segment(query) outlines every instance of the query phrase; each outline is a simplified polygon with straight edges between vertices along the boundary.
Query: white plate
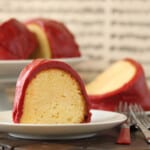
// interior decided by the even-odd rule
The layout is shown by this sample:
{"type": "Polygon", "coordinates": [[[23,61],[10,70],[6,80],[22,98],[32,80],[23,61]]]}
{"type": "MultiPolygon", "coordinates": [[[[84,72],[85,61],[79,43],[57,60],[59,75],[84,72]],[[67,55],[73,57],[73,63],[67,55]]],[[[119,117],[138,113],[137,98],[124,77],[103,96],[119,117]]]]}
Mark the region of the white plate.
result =
{"type": "Polygon", "coordinates": [[[118,125],[127,119],[125,115],[113,112],[96,110],[92,110],[92,118],[90,123],[72,124],[57,124],[45,125],[39,124],[41,125],[29,124],[16,124],[12,123],[11,118],[11,111],[6,111],[0,112],[0,131],[6,132],[10,134],[9,135],[19,138],[36,139],[73,139],[89,137],[95,135],[99,132],[106,129],[112,128],[118,125]]]}
{"type": "Polygon", "coordinates": [[[145,112],[149,117],[150,115],[150,111],[145,111],[145,112]]]}
{"type": "MultiPolygon", "coordinates": [[[[32,62],[32,60],[0,60],[0,83],[11,82],[15,82],[21,70],[28,64],[32,62]]],[[[74,65],[86,59],[84,58],[86,57],[78,57],[76,58],[57,59],[54,60],[57,60],[62,61],[67,63],[73,66],[74,65]]]]}

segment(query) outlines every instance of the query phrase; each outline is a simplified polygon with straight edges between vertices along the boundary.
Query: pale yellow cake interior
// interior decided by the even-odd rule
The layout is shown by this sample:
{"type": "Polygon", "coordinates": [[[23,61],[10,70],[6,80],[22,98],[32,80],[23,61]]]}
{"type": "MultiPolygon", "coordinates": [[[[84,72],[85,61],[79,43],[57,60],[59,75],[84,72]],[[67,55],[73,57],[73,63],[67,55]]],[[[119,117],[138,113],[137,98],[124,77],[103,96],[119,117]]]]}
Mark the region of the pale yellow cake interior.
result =
{"type": "Polygon", "coordinates": [[[36,36],[39,44],[39,47],[35,52],[32,57],[35,58],[51,58],[51,53],[49,43],[47,38],[44,32],[38,25],[34,24],[28,24],[27,26],[30,31],[34,33],[35,33],[36,36]]]}
{"type": "Polygon", "coordinates": [[[25,97],[23,109],[23,114],[21,119],[21,123],[32,123],[39,124],[70,123],[79,123],[83,121],[85,116],[86,111],[85,110],[86,108],[84,98],[81,93],[78,83],[75,79],[71,77],[71,75],[61,70],[57,69],[50,69],[45,71],[41,71],[29,84],[25,93],[25,97]]]}
{"type": "Polygon", "coordinates": [[[132,79],[136,72],[136,69],[130,62],[126,61],[120,61],[113,64],[113,65],[104,72],[101,74],[86,86],[87,92],[89,94],[102,94],[113,91],[121,87],[125,84],[129,82],[132,79]]]}

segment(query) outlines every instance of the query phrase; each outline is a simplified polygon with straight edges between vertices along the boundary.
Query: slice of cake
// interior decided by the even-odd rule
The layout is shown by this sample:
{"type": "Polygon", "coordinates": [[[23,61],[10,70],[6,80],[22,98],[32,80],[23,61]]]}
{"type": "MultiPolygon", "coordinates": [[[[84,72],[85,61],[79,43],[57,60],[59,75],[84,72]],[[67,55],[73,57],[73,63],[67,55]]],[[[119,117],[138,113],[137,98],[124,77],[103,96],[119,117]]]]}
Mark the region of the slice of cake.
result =
{"type": "Polygon", "coordinates": [[[42,124],[75,123],[80,123],[89,121],[90,117],[88,101],[88,97],[86,93],[84,85],[78,74],[71,67],[65,63],[59,61],[41,60],[34,60],[33,62],[24,68],[19,77],[17,82],[15,96],[13,111],[13,121],[16,123],[25,123],[42,124]]]}
{"type": "Polygon", "coordinates": [[[90,102],[92,106],[92,108],[108,110],[114,110],[120,101],[123,101],[129,103],[136,103],[142,105],[145,110],[149,110],[150,108],[150,94],[149,89],[147,85],[143,69],[141,65],[134,60],[132,59],[123,59],[125,60],[118,61],[101,74],[96,77],[95,79],[86,86],[87,91],[89,95],[90,102]]]}
{"type": "Polygon", "coordinates": [[[37,50],[33,55],[32,57],[35,58],[62,58],[75,57],[79,57],[81,56],[78,45],[77,44],[73,35],[69,30],[63,23],[56,21],[48,19],[40,18],[36,18],[38,19],[33,19],[29,21],[26,22],[26,25],[31,32],[35,33],[36,36],[38,40],[39,46],[37,50]]]}
{"type": "Polygon", "coordinates": [[[19,21],[15,19],[9,19],[1,24],[0,27],[0,59],[25,59],[29,58],[31,54],[35,51],[38,46],[37,40],[34,34],[28,30],[28,29],[24,24],[19,21]]]}

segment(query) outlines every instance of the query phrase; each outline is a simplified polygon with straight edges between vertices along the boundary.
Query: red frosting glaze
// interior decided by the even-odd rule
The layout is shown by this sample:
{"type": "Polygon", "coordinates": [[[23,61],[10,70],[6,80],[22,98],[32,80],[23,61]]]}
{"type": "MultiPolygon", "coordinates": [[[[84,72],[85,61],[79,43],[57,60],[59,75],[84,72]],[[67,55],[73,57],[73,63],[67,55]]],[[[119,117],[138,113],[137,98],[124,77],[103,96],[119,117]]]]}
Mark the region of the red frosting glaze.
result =
{"type": "Polygon", "coordinates": [[[0,46],[0,60],[12,59],[10,60],[14,59],[17,59],[17,56],[15,56],[7,50],[0,46]]]}
{"type": "Polygon", "coordinates": [[[51,50],[52,58],[64,58],[73,57],[77,57],[81,56],[78,45],[77,44],[74,37],[71,33],[66,27],[64,24],[53,20],[51,20],[40,18],[36,18],[38,19],[34,19],[27,22],[26,24],[35,24],[39,26],[45,33],[49,42],[50,50],[51,50]]]}
{"type": "Polygon", "coordinates": [[[56,68],[63,70],[67,72],[69,72],[74,79],[78,82],[81,89],[81,91],[84,97],[87,104],[87,115],[85,119],[85,122],[89,122],[90,121],[90,117],[91,115],[89,111],[89,103],[88,98],[83,81],[81,79],[79,76],[70,66],[63,62],[50,60],[38,59],[36,60],[35,60],[30,64],[25,67],[22,71],[18,78],[16,86],[16,90],[14,102],[13,111],[13,120],[15,123],[19,123],[22,115],[24,100],[25,92],[27,87],[30,82],[40,71],[49,69],[56,68]]]}
{"type": "Polygon", "coordinates": [[[143,69],[141,65],[135,61],[131,59],[124,59],[134,65],[136,69],[136,73],[134,77],[127,83],[117,90],[101,95],[89,95],[89,100],[92,108],[96,109],[109,110],[114,111],[118,105],[119,102],[121,101],[125,101],[128,103],[136,103],[142,105],[142,107],[146,110],[150,110],[150,94],[146,81],[143,69]]]}
{"type": "Polygon", "coordinates": [[[38,45],[37,40],[34,34],[29,31],[25,26],[25,25],[15,19],[11,19],[7,21],[0,25],[0,47],[2,47],[4,51],[2,52],[1,50],[1,54],[5,56],[1,56],[1,59],[25,59],[29,57],[37,47],[38,45]],[[4,52],[5,51],[7,52],[4,52]]]}

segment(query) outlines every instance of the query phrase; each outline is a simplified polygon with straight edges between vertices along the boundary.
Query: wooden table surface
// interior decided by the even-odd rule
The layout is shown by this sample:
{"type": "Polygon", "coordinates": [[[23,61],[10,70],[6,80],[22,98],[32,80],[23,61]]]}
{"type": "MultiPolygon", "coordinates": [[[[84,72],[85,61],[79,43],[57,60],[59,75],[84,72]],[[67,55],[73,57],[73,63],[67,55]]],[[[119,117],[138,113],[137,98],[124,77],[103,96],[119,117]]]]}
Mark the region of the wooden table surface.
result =
{"type": "Polygon", "coordinates": [[[150,148],[150,144],[147,144],[142,135],[140,131],[133,131],[131,132],[132,138],[132,143],[129,145],[119,145],[115,143],[117,138],[118,132],[119,134],[119,130],[118,128],[114,128],[112,129],[100,132],[98,135],[90,138],[87,138],[75,140],[42,140],[44,141],[36,140],[31,140],[17,139],[9,136],[5,133],[0,133],[0,150],[149,150],[150,148]]]}

